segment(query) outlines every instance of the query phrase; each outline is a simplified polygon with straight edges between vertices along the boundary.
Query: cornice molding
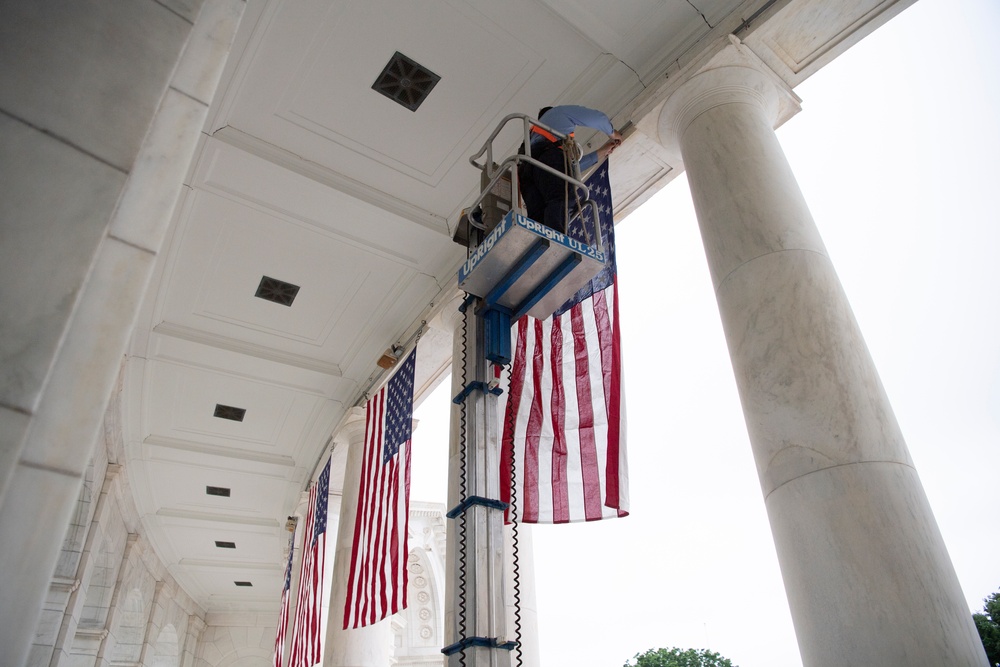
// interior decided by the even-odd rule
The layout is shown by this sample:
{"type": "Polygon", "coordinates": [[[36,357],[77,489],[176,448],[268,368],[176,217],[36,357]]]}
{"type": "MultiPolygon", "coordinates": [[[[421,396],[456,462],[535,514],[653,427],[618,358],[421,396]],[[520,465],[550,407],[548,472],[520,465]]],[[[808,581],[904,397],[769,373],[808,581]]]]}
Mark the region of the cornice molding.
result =
{"type": "MultiPolygon", "coordinates": [[[[295,468],[295,460],[289,456],[249,451],[242,449],[209,444],[194,441],[155,435],[149,435],[141,443],[146,446],[160,447],[193,453],[215,456],[227,459],[235,459],[251,461],[283,468],[295,468]]],[[[277,471],[271,476],[281,479],[287,479],[287,471],[277,471]]],[[[254,474],[266,474],[258,471],[254,474]]]]}
{"type": "Polygon", "coordinates": [[[336,377],[344,377],[339,364],[326,362],[302,355],[282,351],[185,326],[164,321],[154,327],[153,332],[162,335],[181,339],[257,358],[300,368],[336,377]]]}

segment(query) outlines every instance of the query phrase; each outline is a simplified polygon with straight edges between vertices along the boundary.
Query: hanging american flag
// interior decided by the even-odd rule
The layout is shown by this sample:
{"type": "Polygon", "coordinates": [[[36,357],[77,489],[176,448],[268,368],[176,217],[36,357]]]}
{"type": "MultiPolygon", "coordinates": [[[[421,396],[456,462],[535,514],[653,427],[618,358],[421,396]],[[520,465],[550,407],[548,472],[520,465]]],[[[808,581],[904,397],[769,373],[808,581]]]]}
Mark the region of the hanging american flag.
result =
{"type": "Polygon", "coordinates": [[[366,424],[362,470],[344,615],[344,629],[370,625],[404,609],[407,605],[406,593],[407,585],[408,521],[415,352],[414,348],[393,377],[366,405],[366,424]]]}
{"type": "Polygon", "coordinates": [[[293,559],[295,531],[293,531],[289,538],[288,556],[285,571],[284,582],[281,599],[281,606],[275,642],[274,654],[272,663],[274,667],[284,667],[284,646],[287,633],[289,617],[291,575],[293,559]]]}
{"type": "MultiPolygon", "coordinates": [[[[617,281],[611,199],[607,161],[587,181],[592,197],[598,205],[606,259],[605,269],[552,316],[543,321],[524,316],[512,330],[514,354],[503,435],[500,478],[509,480],[514,467],[518,520],[530,523],[561,523],[627,516],[628,494],[617,281]]],[[[594,224],[588,215],[578,217],[570,227],[568,235],[589,243],[594,224]]],[[[511,502],[511,483],[502,484],[501,500],[511,502]]]]}
{"type": "Polygon", "coordinates": [[[324,571],[330,468],[330,460],[328,460],[318,480],[311,488],[303,541],[303,551],[294,625],[292,634],[289,667],[311,667],[321,660],[322,607],[323,575],[324,571]]]}

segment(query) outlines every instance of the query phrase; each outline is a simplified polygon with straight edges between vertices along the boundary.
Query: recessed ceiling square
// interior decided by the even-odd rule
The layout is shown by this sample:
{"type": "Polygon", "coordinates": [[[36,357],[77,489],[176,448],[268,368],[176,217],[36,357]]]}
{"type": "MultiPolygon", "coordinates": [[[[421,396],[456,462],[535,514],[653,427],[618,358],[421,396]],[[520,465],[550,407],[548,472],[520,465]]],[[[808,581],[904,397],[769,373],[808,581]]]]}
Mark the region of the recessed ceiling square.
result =
{"type": "Polygon", "coordinates": [[[213,416],[218,418],[241,422],[244,420],[246,409],[229,406],[220,404],[216,404],[213,416]]]}
{"type": "Polygon", "coordinates": [[[397,51],[393,55],[372,86],[372,89],[384,95],[410,110],[415,111],[422,104],[441,77],[418,63],[397,51]]]}
{"type": "Polygon", "coordinates": [[[226,487],[206,486],[206,494],[209,495],[224,497],[231,497],[231,489],[226,487]]]}
{"type": "Polygon", "coordinates": [[[215,540],[215,546],[219,548],[231,549],[235,549],[236,547],[235,543],[230,541],[223,541],[215,540]]]}
{"type": "Polygon", "coordinates": [[[255,296],[259,298],[290,307],[292,304],[300,288],[300,286],[289,283],[267,276],[263,276],[256,291],[255,296]]]}

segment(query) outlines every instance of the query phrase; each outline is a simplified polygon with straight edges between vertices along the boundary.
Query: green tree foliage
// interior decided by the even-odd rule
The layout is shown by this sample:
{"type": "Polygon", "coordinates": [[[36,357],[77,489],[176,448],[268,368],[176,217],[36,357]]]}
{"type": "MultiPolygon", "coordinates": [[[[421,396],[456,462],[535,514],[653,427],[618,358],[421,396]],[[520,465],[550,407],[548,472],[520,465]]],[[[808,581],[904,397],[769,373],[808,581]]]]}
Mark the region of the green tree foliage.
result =
{"type": "Polygon", "coordinates": [[[719,654],[705,649],[690,649],[682,650],[678,648],[662,649],[651,649],[642,654],[638,654],[631,660],[626,662],[624,667],[737,667],[728,659],[723,657],[719,654]]]}
{"type": "Polygon", "coordinates": [[[973,619],[988,657],[990,665],[1000,665],[1000,590],[984,599],[984,606],[983,613],[973,613],[973,619]]]}

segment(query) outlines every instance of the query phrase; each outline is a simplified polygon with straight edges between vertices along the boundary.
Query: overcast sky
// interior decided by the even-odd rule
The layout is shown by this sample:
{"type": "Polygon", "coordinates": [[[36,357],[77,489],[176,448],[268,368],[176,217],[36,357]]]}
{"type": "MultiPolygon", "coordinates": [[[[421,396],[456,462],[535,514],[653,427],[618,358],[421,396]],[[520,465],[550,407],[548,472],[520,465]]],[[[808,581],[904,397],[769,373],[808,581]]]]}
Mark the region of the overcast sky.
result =
{"type": "MultiPolygon", "coordinates": [[[[1000,4],[995,0],[920,0],[796,89],[804,109],[777,132],[846,290],[921,477],[972,611],[981,609],[983,596],[1000,589],[1000,527],[995,480],[1000,469],[1000,172],[1000,46],[994,32],[1000,24],[1000,4]]],[[[634,654],[653,647],[709,647],[744,667],[798,667],[801,663],[722,329],[685,177],[681,176],[617,228],[628,426],[632,515],[625,519],[578,525],[536,527],[534,534],[542,666],[618,667],[634,654]]],[[[441,441],[447,429],[447,383],[416,412],[421,424],[414,436],[414,498],[444,502],[441,441]]]]}

